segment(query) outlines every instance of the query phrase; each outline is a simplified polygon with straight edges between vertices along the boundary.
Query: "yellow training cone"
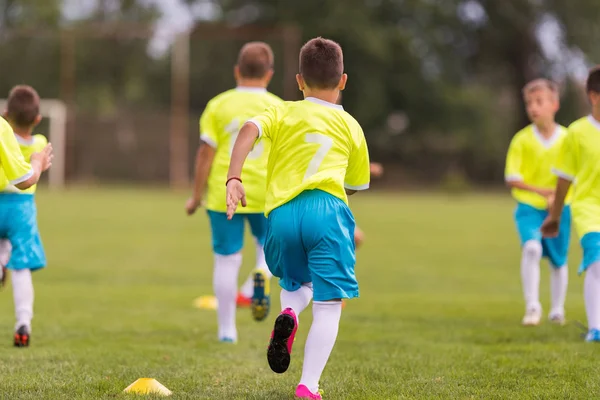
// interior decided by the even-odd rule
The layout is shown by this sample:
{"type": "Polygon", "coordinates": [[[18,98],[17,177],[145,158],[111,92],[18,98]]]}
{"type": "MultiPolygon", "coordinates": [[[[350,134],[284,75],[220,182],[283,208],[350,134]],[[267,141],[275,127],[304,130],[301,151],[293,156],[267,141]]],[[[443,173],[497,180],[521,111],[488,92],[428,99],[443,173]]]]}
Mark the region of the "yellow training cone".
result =
{"type": "Polygon", "coordinates": [[[211,295],[206,295],[208,296],[201,296],[194,300],[194,305],[195,307],[200,309],[215,310],[217,309],[217,301],[216,297],[211,295]]]}
{"type": "Polygon", "coordinates": [[[157,394],[161,395],[168,396],[172,394],[172,392],[156,380],[151,378],[140,378],[127,387],[124,392],[128,393],[145,394],[157,394]]]}

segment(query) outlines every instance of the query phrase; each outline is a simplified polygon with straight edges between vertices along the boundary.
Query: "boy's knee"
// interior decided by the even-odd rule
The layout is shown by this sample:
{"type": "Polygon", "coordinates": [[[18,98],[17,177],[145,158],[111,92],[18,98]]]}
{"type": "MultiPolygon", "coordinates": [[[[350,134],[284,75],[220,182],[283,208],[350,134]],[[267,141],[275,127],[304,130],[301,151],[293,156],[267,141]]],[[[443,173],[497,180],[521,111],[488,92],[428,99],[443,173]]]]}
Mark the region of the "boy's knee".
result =
{"type": "Polygon", "coordinates": [[[542,246],[540,242],[536,240],[531,240],[526,242],[523,246],[523,256],[529,258],[541,258],[542,256],[543,250],[542,246]]]}

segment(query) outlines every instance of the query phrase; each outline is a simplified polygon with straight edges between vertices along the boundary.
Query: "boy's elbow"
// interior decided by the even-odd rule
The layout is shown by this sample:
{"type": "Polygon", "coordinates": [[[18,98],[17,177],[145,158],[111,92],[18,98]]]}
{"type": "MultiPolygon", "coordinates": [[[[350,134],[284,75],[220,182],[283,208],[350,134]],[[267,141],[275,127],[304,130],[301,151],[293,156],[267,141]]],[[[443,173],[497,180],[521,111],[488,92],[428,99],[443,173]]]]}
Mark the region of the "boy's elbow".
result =
{"type": "Polygon", "coordinates": [[[15,185],[14,186],[21,190],[25,190],[29,188],[37,183],[37,180],[35,176],[32,176],[26,180],[15,185]]]}

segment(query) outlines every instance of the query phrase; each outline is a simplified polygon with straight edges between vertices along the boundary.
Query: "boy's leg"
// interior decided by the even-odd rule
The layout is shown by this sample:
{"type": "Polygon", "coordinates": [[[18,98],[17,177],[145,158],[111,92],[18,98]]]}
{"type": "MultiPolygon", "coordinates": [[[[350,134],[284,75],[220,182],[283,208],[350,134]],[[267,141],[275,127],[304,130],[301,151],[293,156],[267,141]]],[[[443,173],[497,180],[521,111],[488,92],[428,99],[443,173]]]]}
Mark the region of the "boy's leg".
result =
{"type": "Polygon", "coordinates": [[[549,315],[549,320],[562,325],[565,321],[565,312],[564,307],[568,283],[568,270],[567,261],[571,230],[571,218],[570,207],[566,206],[562,214],[559,235],[555,238],[546,238],[542,239],[543,253],[549,259],[551,268],[550,280],[551,286],[551,309],[549,315]]]}
{"type": "Polygon", "coordinates": [[[8,239],[12,246],[12,252],[7,266],[11,271],[16,321],[14,340],[14,345],[18,347],[25,347],[29,345],[31,330],[31,324],[33,316],[34,294],[31,272],[45,267],[46,263],[45,254],[37,226],[37,212],[32,196],[18,195],[24,198],[19,198],[14,215],[19,217],[11,219],[8,239]]]}
{"type": "Polygon", "coordinates": [[[587,269],[584,281],[584,293],[585,305],[588,323],[588,328],[591,335],[595,337],[588,337],[588,340],[593,341],[600,341],[600,260],[590,265],[587,269]]]}
{"type": "Polygon", "coordinates": [[[273,275],[280,278],[282,311],[276,318],[267,351],[267,359],[272,370],[277,373],[283,373],[288,369],[291,359],[291,354],[298,323],[296,314],[301,312],[310,302],[311,292],[310,285],[304,284],[311,280],[308,268],[308,262],[302,241],[299,223],[302,215],[302,208],[296,206],[295,200],[272,211],[269,217],[269,223],[265,245],[265,255],[268,266],[273,275]]]}
{"type": "Polygon", "coordinates": [[[24,347],[29,345],[29,336],[31,332],[31,324],[33,316],[34,292],[31,270],[27,269],[20,269],[12,271],[11,277],[16,320],[15,331],[15,346],[20,347],[24,347]]]}
{"type": "Polygon", "coordinates": [[[226,213],[208,211],[211,225],[214,256],[214,263],[213,286],[218,305],[217,309],[218,325],[218,337],[221,342],[237,342],[236,315],[236,300],[238,276],[242,261],[242,255],[244,223],[243,216],[235,215],[231,221],[227,220],[226,213]]]}
{"type": "Polygon", "coordinates": [[[340,299],[333,301],[315,301],[313,304],[313,321],[306,341],[305,350],[304,361],[301,380],[299,385],[304,386],[312,393],[317,393],[319,388],[319,381],[333,348],[338,335],[339,323],[342,311],[342,304],[340,299]]]}
{"type": "Polygon", "coordinates": [[[584,298],[589,331],[585,341],[594,342],[600,342],[600,232],[592,232],[584,235],[581,239],[581,244],[583,251],[583,260],[579,272],[586,272],[584,283],[584,298]]]}
{"type": "Polygon", "coordinates": [[[308,250],[308,261],[314,289],[313,320],[306,343],[302,377],[296,393],[301,394],[307,390],[314,394],[318,392],[319,380],[334,346],[337,337],[342,309],[341,299],[358,297],[358,284],[354,273],[355,257],[354,233],[355,227],[354,219],[347,205],[331,195],[320,192],[314,194],[315,207],[309,208],[321,211],[304,217],[302,226],[303,242],[308,250]]]}
{"type": "Polygon", "coordinates": [[[566,264],[560,267],[556,267],[551,264],[551,273],[550,277],[551,289],[551,309],[549,315],[549,319],[553,322],[561,324],[565,323],[565,311],[564,307],[568,285],[568,267],[566,264]]]}
{"type": "Polygon", "coordinates": [[[297,323],[299,322],[299,317],[300,313],[304,311],[309,304],[312,299],[313,295],[313,288],[312,283],[306,283],[301,286],[298,290],[294,291],[289,291],[282,289],[280,293],[281,310],[292,309],[296,315],[297,323]]]}
{"type": "Polygon", "coordinates": [[[543,249],[541,241],[541,234],[539,230],[544,218],[544,212],[523,204],[518,204],[515,216],[515,220],[522,244],[521,269],[522,286],[526,309],[525,315],[521,323],[526,326],[534,326],[539,324],[541,320],[542,310],[539,298],[540,272],[540,264],[543,253],[543,249]]]}
{"type": "Polygon", "coordinates": [[[11,254],[12,250],[12,247],[9,240],[5,239],[0,239],[0,287],[3,287],[6,281],[8,275],[6,266],[7,266],[10,259],[11,254]]]}

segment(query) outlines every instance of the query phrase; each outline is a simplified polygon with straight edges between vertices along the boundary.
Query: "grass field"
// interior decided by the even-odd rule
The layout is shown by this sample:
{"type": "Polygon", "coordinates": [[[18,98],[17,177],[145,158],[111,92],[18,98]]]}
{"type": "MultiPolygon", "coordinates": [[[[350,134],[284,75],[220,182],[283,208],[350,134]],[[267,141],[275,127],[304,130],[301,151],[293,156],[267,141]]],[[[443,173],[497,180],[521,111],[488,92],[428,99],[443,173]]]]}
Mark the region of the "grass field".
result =
{"type": "MultiPolygon", "coordinates": [[[[120,392],[138,377],[154,377],[174,392],[172,399],[291,399],[300,376],[304,342],[310,322],[310,311],[303,314],[290,370],[285,375],[273,375],[266,362],[266,347],[274,316],[262,323],[254,323],[246,309],[238,313],[240,343],[233,346],[216,342],[216,312],[194,309],[191,302],[200,294],[211,294],[212,259],[207,219],[203,212],[190,219],[184,215],[185,194],[153,190],[91,189],[39,194],[39,220],[50,264],[46,270],[35,274],[36,302],[32,346],[27,349],[12,348],[13,310],[10,288],[0,293],[0,399],[109,399],[134,398],[120,392]]],[[[358,253],[357,273],[361,287],[361,298],[349,302],[343,314],[338,341],[320,384],[327,399],[585,399],[600,395],[600,348],[581,341],[580,331],[573,323],[561,328],[545,323],[539,328],[519,327],[523,309],[519,277],[518,244],[512,223],[512,203],[507,195],[481,195],[453,198],[437,195],[385,195],[373,193],[352,198],[352,207],[368,241],[358,253]]],[[[580,257],[578,243],[573,240],[567,318],[585,321],[582,299],[582,279],[575,274],[580,257]]],[[[548,311],[548,274],[545,266],[542,275],[542,302],[548,311]]],[[[253,249],[249,248],[240,279],[252,268],[253,249]]],[[[273,303],[279,304],[277,289],[273,303]]]]}

